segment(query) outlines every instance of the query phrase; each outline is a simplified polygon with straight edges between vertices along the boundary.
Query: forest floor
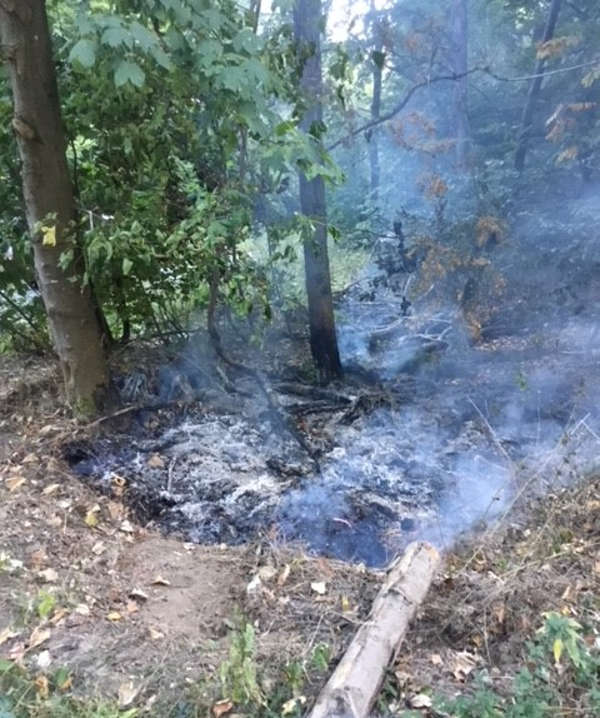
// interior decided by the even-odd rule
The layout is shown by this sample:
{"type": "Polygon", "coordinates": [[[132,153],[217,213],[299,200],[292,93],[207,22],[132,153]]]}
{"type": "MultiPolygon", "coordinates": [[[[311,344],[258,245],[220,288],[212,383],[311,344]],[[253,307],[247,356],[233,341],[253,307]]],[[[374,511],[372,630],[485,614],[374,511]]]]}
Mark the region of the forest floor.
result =
{"type": "MultiPolygon", "coordinates": [[[[326,679],[328,671],[366,615],[384,574],[361,566],[307,555],[297,548],[282,546],[267,538],[241,547],[195,545],[165,537],[136,523],[116,491],[104,497],[76,479],[62,457],[61,446],[80,431],[59,404],[57,367],[47,360],[4,358],[0,372],[0,716],[96,716],[128,715],[183,716],[300,716],[326,679]]],[[[533,639],[549,611],[573,618],[581,624],[586,645],[597,648],[600,625],[600,478],[582,476],[581,485],[559,490],[543,499],[521,495],[508,521],[491,531],[472,536],[445,556],[444,565],[384,685],[380,703],[381,715],[443,715],[430,705],[434,694],[452,695],[472,690],[474,676],[481,674],[503,696],[525,660],[525,643],[533,639]]],[[[564,685],[559,714],[590,715],[574,685],[564,685]]],[[[559,658],[551,668],[564,679],[559,658]]]]}

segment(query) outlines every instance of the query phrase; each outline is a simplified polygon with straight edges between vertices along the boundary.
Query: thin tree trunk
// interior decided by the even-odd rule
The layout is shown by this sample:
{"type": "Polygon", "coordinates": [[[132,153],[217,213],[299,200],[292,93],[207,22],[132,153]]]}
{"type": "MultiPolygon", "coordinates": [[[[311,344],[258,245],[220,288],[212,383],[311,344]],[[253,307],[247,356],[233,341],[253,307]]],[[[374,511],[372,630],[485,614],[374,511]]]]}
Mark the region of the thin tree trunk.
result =
{"type": "Polygon", "coordinates": [[[467,164],[469,134],[468,111],[468,77],[467,73],[468,67],[468,13],[467,0],[453,0],[451,34],[453,65],[454,74],[462,76],[454,82],[453,93],[453,99],[455,118],[454,130],[456,141],[456,160],[458,166],[464,168],[467,164]]]}
{"type": "MultiPolygon", "coordinates": [[[[515,158],[515,169],[521,173],[524,168],[525,162],[531,130],[532,123],[536,102],[542,86],[545,63],[545,59],[541,58],[537,60],[534,73],[535,77],[531,82],[521,121],[521,126],[515,158]]],[[[562,0],[552,0],[549,13],[543,35],[542,43],[546,43],[553,38],[561,6],[562,0]]]]}
{"type": "Polygon", "coordinates": [[[63,128],[47,18],[44,0],[0,0],[0,46],[8,67],[14,102],[13,127],[16,133],[22,164],[22,181],[28,225],[32,239],[35,269],[53,340],[62,368],[68,400],[77,414],[91,414],[99,408],[108,386],[108,371],[103,349],[103,339],[89,286],[84,287],[84,261],[76,236],[76,207],[65,153],[66,142],[63,128]],[[60,256],[66,252],[73,252],[73,260],[65,271],[59,267],[60,256]],[[42,224],[52,231],[41,231],[42,224]]]}
{"type": "MultiPolygon", "coordinates": [[[[373,92],[371,102],[371,121],[378,121],[381,113],[381,103],[383,68],[383,40],[380,22],[376,15],[376,11],[372,1],[371,10],[373,27],[374,47],[372,56],[373,68],[372,78],[373,82],[373,92]]],[[[379,128],[375,127],[366,134],[368,145],[368,151],[370,171],[370,194],[372,203],[377,207],[379,203],[380,173],[379,150],[379,128]]]]}
{"type": "MultiPolygon", "coordinates": [[[[313,236],[304,240],[305,279],[308,299],[310,342],[311,350],[321,382],[325,383],[342,373],[336,334],[327,243],[327,218],[324,181],[321,175],[309,180],[304,173],[299,173],[301,212],[312,221],[315,228],[313,236]]],[[[322,123],[321,91],[322,87],[320,41],[322,14],[321,0],[297,0],[294,10],[294,33],[299,55],[303,63],[300,85],[306,104],[306,108],[299,127],[308,134],[322,123]]]]}

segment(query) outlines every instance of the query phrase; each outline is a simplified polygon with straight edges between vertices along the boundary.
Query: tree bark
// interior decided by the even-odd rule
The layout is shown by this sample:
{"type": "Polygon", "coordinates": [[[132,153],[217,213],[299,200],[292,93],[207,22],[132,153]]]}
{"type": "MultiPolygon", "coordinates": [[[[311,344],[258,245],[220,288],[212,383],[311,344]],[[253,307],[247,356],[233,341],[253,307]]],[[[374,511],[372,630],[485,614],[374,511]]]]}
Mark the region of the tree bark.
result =
{"type": "Polygon", "coordinates": [[[346,652],[320,694],[308,718],[367,718],[376,699],[390,661],[398,651],[411,621],[419,605],[425,597],[440,561],[440,556],[434,547],[426,543],[413,543],[407,549],[401,560],[392,567],[386,580],[376,598],[369,619],[358,630],[346,652]]]}
{"type": "Polygon", "coordinates": [[[103,338],[89,285],[84,286],[84,258],[76,236],[76,206],[66,158],[66,142],[62,121],[47,17],[44,0],[0,0],[0,46],[8,67],[14,105],[13,127],[16,134],[22,165],[22,184],[28,225],[32,240],[35,268],[53,342],[59,358],[65,382],[67,398],[76,414],[91,414],[100,408],[108,385],[108,372],[103,347],[103,338]],[[59,267],[60,257],[66,252],[72,252],[74,258],[65,271],[59,267]],[[52,231],[41,230],[43,224],[52,231]]]}
{"type": "MultiPolygon", "coordinates": [[[[305,279],[308,301],[310,340],[311,351],[321,383],[325,383],[342,374],[334,317],[327,240],[327,217],[324,179],[321,175],[309,180],[303,172],[299,175],[301,212],[314,223],[314,235],[304,240],[305,279]]],[[[322,20],[321,0],[297,0],[294,9],[294,34],[299,57],[302,63],[300,86],[306,105],[300,124],[301,130],[308,134],[321,125],[323,116],[321,101],[322,85],[320,39],[322,20]]]]}
{"type": "MultiPolygon", "coordinates": [[[[545,59],[541,58],[537,60],[534,73],[535,77],[531,82],[521,121],[521,126],[515,158],[515,168],[518,172],[522,172],[524,168],[535,107],[543,82],[543,74],[545,66],[545,59]]],[[[546,43],[553,38],[561,6],[563,0],[552,0],[542,40],[542,43],[546,43]]]]}
{"type": "Polygon", "coordinates": [[[467,164],[469,134],[468,111],[468,13],[467,0],[453,0],[452,12],[451,35],[453,66],[454,73],[461,78],[455,81],[453,89],[453,101],[455,117],[454,131],[456,140],[456,159],[458,167],[464,168],[467,164]]]}

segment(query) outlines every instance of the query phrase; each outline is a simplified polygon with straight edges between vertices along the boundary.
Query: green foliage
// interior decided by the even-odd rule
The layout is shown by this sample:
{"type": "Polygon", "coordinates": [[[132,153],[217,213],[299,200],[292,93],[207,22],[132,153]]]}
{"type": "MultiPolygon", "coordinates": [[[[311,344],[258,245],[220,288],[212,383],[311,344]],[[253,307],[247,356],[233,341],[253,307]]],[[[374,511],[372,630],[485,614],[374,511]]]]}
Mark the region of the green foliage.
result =
{"type": "Polygon", "coordinates": [[[508,695],[496,693],[488,676],[480,675],[472,692],[451,700],[441,701],[439,708],[455,718],[544,718],[550,715],[574,710],[582,715],[598,715],[600,708],[600,652],[596,644],[590,646],[584,639],[584,628],[574,619],[555,612],[544,614],[544,623],[528,646],[525,665],[516,676],[513,682],[512,692],[508,695]]]}
{"type": "Polygon", "coordinates": [[[232,634],[229,659],[220,666],[220,673],[223,695],[230,698],[236,704],[242,706],[250,704],[260,705],[265,702],[257,680],[257,670],[255,660],[255,633],[252,624],[246,623],[237,631],[232,634]]]}

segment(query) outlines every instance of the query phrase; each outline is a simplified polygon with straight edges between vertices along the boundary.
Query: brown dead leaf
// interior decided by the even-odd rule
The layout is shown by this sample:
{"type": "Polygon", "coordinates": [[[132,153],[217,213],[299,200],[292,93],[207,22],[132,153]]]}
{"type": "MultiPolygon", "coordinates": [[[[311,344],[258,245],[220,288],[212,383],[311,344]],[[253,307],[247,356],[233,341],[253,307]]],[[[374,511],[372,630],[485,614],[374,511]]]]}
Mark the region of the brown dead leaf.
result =
{"type": "Polygon", "coordinates": [[[138,604],[134,601],[132,600],[128,600],[126,606],[127,612],[130,614],[137,612],[139,608],[138,604]]]}
{"type": "Polygon", "coordinates": [[[152,580],[151,584],[153,585],[170,586],[170,581],[169,581],[161,576],[162,575],[158,575],[152,580]]]}
{"type": "Polygon", "coordinates": [[[455,653],[452,662],[452,673],[457,681],[464,681],[471,673],[477,664],[478,657],[465,651],[455,653]]]}
{"type": "Polygon", "coordinates": [[[55,569],[50,567],[38,572],[37,576],[47,583],[55,583],[58,579],[58,575],[55,569]]]}
{"type": "Polygon", "coordinates": [[[289,564],[286,564],[278,576],[277,581],[278,586],[282,587],[287,581],[291,572],[291,568],[289,564]]]}
{"type": "Polygon", "coordinates": [[[442,657],[438,654],[431,654],[430,659],[431,663],[436,666],[440,666],[443,665],[443,661],[442,657]]]}
{"type": "Polygon", "coordinates": [[[219,718],[231,712],[234,706],[233,702],[228,699],[219,701],[212,706],[212,713],[215,718],[219,718]]]}
{"type": "Polygon", "coordinates": [[[420,693],[410,698],[409,702],[411,708],[420,709],[431,708],[432,704],[432,700],[430,696],[424,693],[420,693]]]}
{"type": "Polygon", "coordinates": [[[71,689],[72,687],[72,678],[70,674],[63,682],[58,684],[58,688],[61,692],[65,692],[71,689]]]}
{"type": "Polygon", "coordinates": [[[21,476],[15,476],[5,480],[5,484],[10,492],[14,492],[26,482],[25,478],[21,476]]]}
{"type": "Polygon", "coordinates": [[[54,483],[47,486],[43,489],[42,494],[47,496],[50,495],[54,494],[60,488],[60,484],[58,483],[54,483]]]}
{"type": "Polygon", "coordinates": [[[41,568],[48,560],[48,556],[46,552],[43,548],[33,551],[30,555],[30,566],[33,570],[37,570],[41,568]]]}
{"type": "Polygon", "coordinates": [[[0,646],[10,639],[18,636],[19,634],[18,632],[14,632],[8,625],[6,628],[0,631],[0,646]]]}
{"type": "Polygon", "coordinates": [[[8,658],[18,663],[21,663],[24,657],[26,650],[24,642],[18,642],[12,646],[8,654],[8,658]]]}
{"type": "Polygon", "coordinates": [[[103,541],[99,541],[94,544],[94,545],[91,550],[96,556],[100,556],[106,549],[106,546],[103,541]]]}
{"type": "Polygon", "coordinates": [[[37,694],[42,700],[46,700],[49,696],[49,685],[47,677],[43,675],[39,675],[35,680],[35,685],[37,694]]]}
{"type": "Polygon", "coordinates": [[[113,501],[109,501],[106,508],[112,520],[121,520],[126,513],[126,510],[123,504],[113,501]]]}
{"type": "Polygon", "coordinates": [[[133,681],[129,681],[120,685],[118,691],[118,701],[120,709],[124,709],[130,706],[140,692],[140,686],[136,686],[133,681]]]}
{"type": "Polygon", "coordinates": [[[29,638],[28,643],[28,650],[31,650],[39,646],[50,638],[51,634],[50,629],[44,628],[37,626],[32,632],[29,638]]]}
{"type": "Polygon", "coordinates": [[[165,468],[165,461],[160,455],[155,453],[148,460],[146,465],[150,468],[165,468]]]}

